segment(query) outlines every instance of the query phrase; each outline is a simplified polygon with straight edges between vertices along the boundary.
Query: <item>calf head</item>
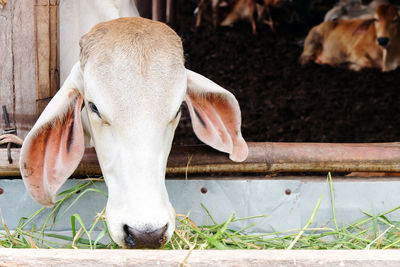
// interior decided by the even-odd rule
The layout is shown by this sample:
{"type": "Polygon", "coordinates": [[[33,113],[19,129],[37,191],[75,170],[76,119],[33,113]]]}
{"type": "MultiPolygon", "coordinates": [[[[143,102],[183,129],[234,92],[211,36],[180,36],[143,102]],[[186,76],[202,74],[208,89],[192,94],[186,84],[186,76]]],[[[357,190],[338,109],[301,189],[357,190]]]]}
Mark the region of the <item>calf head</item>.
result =
{"type": "Polygon", "coordinates": [[[397,36],[399,29],[400,22],[399,19],[399,12],[397,8],[391,5],[386,4],[382,5],[379,5],[376,9],[374,17],[375,27],[377,38],[377,42],[381,47],[385,48],[389,46],[393,38],[397,36]]]}
{"type": "Polygon", "coordinates": [[[210,80],[185,68],[181,40],[170,28],[161,23],[139,18],[123,18],[99,24],[80,40],[81,52],[80,62],[75,65],[63,86],[50,102],[26,138],[21,151],[20,166],[25,185],[33,198],[43,205],[50,206],[54,204],[56,192],[78,165],[84,152],[85,137],[95,147],[100,165],[108,188],[108,199],[106,211],[106,220],[112,237],[119,245],[129,248],[157,248],[172,236],[175,226],[175,214],[169,200],[165,185],[165,171],[175,129],[180,117],[180,108],[182,101],[186,101],[192,120],[193,129],[200,140],[221,151],[229,153],[232,160],[241,161],[247,158],[248,148],[240,132],[241,120],[239,105],[233,95],[210,80]]]}

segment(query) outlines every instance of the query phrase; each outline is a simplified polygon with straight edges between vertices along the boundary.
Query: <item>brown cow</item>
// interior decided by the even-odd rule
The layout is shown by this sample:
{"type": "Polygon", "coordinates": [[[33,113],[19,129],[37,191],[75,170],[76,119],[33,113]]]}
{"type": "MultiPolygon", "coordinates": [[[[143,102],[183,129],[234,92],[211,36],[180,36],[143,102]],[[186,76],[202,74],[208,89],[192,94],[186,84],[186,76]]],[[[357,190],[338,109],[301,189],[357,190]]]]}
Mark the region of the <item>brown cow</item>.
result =
{"type": "Polygon", "coordinates": [[[254,35],[256,32],[256,23],[254,17],[255,10],[258,15],[258,20],[262,20],[267,24],[268,24],[273,31],[275,30],[274,22],[271,16],[270,9],[274,7],[282,7],[285,2],[289,2],[292,0],[237,0],[232,10],[225,19],[221,22],[220,26],[229,26],[241,19],[246,19],[250,21],[252,25],[252,31],[254,35]],[[264,21],[263,19],[265,14],[266,18],[264,21]]]}
{"type": "Polygon", "coordinates": [[[217,27],[219,20],[219,14],[218,9],[221,7],[225,7],[229,6],[231,10],[224,20],[220,24],[220,26],[230,26],[239,20],[245,19],[249,20],[252,26],[252,31],[255,35],[256,31],[256,22],[254,18],[255,12],[257,12],[259,21],[261,21],[265,14],[267,18],[264,23],[268,24],[274,31],[274,22],[271,17],[270,12],[270,7],[281,7],[285,2],[292,1],[290,0],[200,0],[198,6],[198,10],[196,18],[196,29],[201,25],[202,18],[205,11],[208,3],[211,2],[212,10],[212,20],[214,27],[217,27]]]}
{"type": "Polygon", "coordinates": [[[256,32],[256,23],[254,18],[254,14],[256,10],[256,4],[255,0],[237,0],[233,7],[232,11],[228,14],[228,16],[219,24],[222,26],[230,26],[237,21],[243,19],[248,19],[250,22],[252,26],[252,31],[254,35],[256,32]]]}
{"type": "Polygon", "coordinates": [[[300,58],[301,65],[311,61],[321,64],[328,64],[332,66],[336,66],[343,63],[348,63],[349,68],[353,70],[359,70],[366,67],[373,68],[379,68],[383,71],[395,70],[400,63],[400,31],[399,12],[397,8],[391,5],[379,5],[376,9],[373,19],[357,19],[333,21],[324,22],[312,29],[306,38],[303,52],[300,58]]]}
{"type": "Polygon", "coordinates": [[[0,9],[4,8],[5,4],[6,6],[7,1],[8,0],[0,0],[0,9]]]}
{"type": "Polygon", "coordinates": [[[201,24],[203,16],[203,14],[205,11],[209,2],[211,2],[212,10],[212,19],[214,27],[217,27],[218,19],[218,7],[220,4],[220,0],[199,0],[198,7],[197,6],[196,24],[196,28],[198,28],[201,24]]]}

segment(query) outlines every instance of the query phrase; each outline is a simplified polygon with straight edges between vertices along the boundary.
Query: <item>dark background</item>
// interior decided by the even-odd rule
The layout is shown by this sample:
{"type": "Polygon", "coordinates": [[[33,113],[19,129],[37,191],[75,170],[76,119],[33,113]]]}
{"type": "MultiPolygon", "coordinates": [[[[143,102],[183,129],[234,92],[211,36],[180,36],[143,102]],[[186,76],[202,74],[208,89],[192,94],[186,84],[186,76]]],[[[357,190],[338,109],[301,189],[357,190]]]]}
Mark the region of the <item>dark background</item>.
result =
{"type": "MultiPolygon", "coordinates": [[[[335,1],[319,1],[295,0],[285,11],[273,9],[273,15],[279,23],[275,32],[271,31],[267,25],[257,24],[257,35],[252,34],[249,22],[243,21],[230,28],[213,28],[210,21],[206,19],[198,30],[194,29],[195,19],[193,12],[196,6],[196,1],[182,0],[178,5],[177,24],[173,27],[182,38],[185,51],[186,67],[209,78],[234,94],[240,103],[242,114],[242,134],[247,141],[302,142],[389,142],[400,141],[400,109],[399,82],[400,68],[395,71],[383,73],[378,70],[368,69],[356,72],[341,68],[334,68],[313,64],[302,66],[297,62],[302,50],[302,41],[311,27],[321,22],[326,11],[331,8],[335,1]],[[296,12],[298,19],[288,22],[292,12],[296,12]]],[[[188,113],[185,109],[176,133],[174,144],[192,144],[199,143],[192,131],[188,113]]]]}

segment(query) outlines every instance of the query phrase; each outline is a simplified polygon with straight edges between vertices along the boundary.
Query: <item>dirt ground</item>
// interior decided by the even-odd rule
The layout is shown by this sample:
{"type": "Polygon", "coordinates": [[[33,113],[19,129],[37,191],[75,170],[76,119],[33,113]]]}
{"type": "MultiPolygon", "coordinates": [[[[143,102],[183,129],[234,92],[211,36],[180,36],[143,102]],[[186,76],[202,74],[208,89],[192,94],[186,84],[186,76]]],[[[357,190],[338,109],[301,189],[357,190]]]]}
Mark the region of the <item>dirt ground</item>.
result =
{"type": "MultiPolygon", "coordinates": [[[[194,3],[186,1],[179,9],[178,24],[174,28],[183,39],[187,67],[208,77],[233,93],[239,101],[242,112],[242,130],[244,138],[248,141],[301,142],[389,142],[400,141],[400,102],[399,85],[400,69],[387,73],[382,73],[378,70],[368,69],[358,72],[312,64],[303,67],[297,62],[303,48],[298,43],[304,38],[309,28],[320,21],[323,13],[319,13],[303,23],[282,24],[274,34],[266,25],[258,25],[258,35],[252,35],[250,25],[246,22],[238,23],[235,27],[215,30],[206,22],[198,31],[194,31],[194,3]]],[[[199,143],[192,131],[187,110],[183,115],[175,137],[175,144],[192,144],[199,143]]]]}

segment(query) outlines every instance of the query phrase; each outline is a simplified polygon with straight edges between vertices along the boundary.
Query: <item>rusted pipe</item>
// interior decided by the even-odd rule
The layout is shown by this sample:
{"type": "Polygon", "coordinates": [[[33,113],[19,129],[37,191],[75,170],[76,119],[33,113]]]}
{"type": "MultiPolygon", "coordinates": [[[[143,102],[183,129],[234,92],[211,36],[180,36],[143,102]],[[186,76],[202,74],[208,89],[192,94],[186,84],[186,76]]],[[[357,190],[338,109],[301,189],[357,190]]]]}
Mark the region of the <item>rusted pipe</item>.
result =
{"type": "Polygon", "coordinates": [[[371,171],[378,172],[400,172],[400,143],[360,144],[305,143],[278,143],[266,142],[264,143],[249,143],[249,155],[246,161],[239,163],[234,163],[227,158],[226,154],[220,153],[205,146],[189,147],[176,147],[171,153],[168,168],[168,173],[180,174],[185,172],[192,173],[233,172],[265,173],[268,172],[327,172],[329,171],[336,172],[371,171]],[[188,168],[183,164],[191,158],[188,168]]]}
{"type": "MultiPolygon", "coordinates": [[[[310,143],[267,143],[249,143],[249,156],[246,161],[239,163],[232,162],[225,153],[218,152],[205,145],[195,146],[179,146],[173,147],[168,160],[167,173],[180,175],[202,173],[232,173],[236,172],[245,173],[293,172],[400,172],[400,143],[352,144],[310,143]]],[[[87,149],[81,163],[77,169],[74,175],[100,175],[101,171],[98,164],[96,155],[93,149],[87,149]]],[[[20,175],[17,161],[10,165],[8,163],[5,149],[0,149],[0,176],[16,176],[20,175]]],[[[13,158],[19,158],[19,149],[14,149],[13,158]]]]}

